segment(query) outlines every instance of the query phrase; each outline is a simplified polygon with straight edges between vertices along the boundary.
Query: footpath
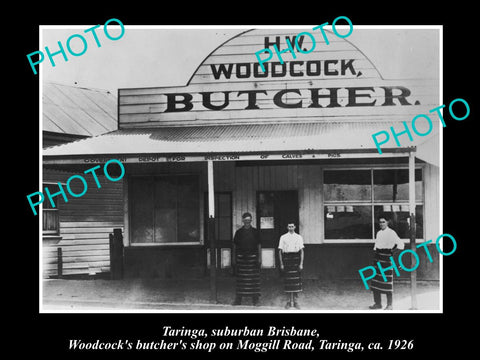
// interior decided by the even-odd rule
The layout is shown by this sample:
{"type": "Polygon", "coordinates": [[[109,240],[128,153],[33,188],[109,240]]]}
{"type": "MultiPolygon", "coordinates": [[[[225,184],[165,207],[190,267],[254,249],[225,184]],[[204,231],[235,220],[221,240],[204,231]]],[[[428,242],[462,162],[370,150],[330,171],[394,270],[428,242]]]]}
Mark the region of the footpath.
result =
{"type": "MultiPolygon", "coordinates": [[[[138,279],[111,280],[105,279],[44,279],[42,283],[42,299],[43,311],[51,312],[76,311],[127,311],[164,310],[181,311],[185,310],[242,311],[283,311],[287,297],[283,291],[282,279],[266,279],[262,281],[262,293],[260,306],[253,306],[248,298],[241,306],[231,306],[234,299],[235,285],[235,278],[220,278],[217,283],[217,303],[210,302],[210,289],[209,278],[189,280],[138,279]]],[[[373,303],[371,291],[366,290],[361,281],[348,280],[342,281],[304,280],[303,292],[299,294],[300,311],[370,311],[367,307],[373,303]]],[[[417,310],[435,311],[440,309],[439,282],[417,282],[417,310]]],[[[411,305],[409,281],[397,281],[394,285],[394,310],[409,310],[411,305]]],[[[386,300],[383,295],[382,302],[386,306],[386,300]]],[[[294,312],[299,310],[288,310],[294,312]]]]}

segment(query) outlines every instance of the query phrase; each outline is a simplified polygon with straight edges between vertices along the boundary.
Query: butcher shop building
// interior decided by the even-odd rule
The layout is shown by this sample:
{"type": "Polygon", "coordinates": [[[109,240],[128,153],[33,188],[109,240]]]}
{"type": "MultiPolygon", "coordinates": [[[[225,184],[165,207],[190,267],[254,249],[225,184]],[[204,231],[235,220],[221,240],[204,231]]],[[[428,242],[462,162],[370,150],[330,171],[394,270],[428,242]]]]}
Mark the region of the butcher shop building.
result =
{"type": "MultiPolygon", "coordinates": [[[[359,279],[358,270],[370,264],[379,215],[387,215],[391,226],[410,248],[411,237],[418,244],[436,238],[441,232],[441,129],[436,121],[427,136],[404,132],[414,116],[423,114],[440,105],[439,79],[385,79],[372,61],[348,39],[330,36],[330,44],[319,43],[311,53],[298,53],[295,59],[285,52],[283,64],[275,58],[265,64],[263,72],[254,53],[273,44],[285,49],[287,38],[293,39],[302,29],[245,29],[216,48],[200,63],[185,86],[170,87],[122,88],[118,90],[118,128],[111,132],[43,149],[43,169],[81,173],[95,165],[101,165],[111,159],[118,159],[124,164],[125,172],[118,194],[123,222],[120,226],[123,244],[123,273],[125,277],[192,278],[210,276],[210,264],[215,264],[217,276],[230,274],[232,238],[235,232],[242,224],[242,213],[250,212],[261,239],[263,273],[278,276],[278,256],[276,250],[280,236],[287,231],[287,222],[294,221],[305,242],[304,277],[318,279],[359,279]],[[381,131],[389,131],[391,139],[382,146],[380,154],[371,135],[381,131]],[[414,234],[411,234],[411,219],[415,219],[414,234]],[[398,133],[398,145],[391,131],[398,133]]],[[[424,251],[419,251],[420,265],[416,271],[418,280],[440,280],[439,255],[434,242],[427,245],[434,260],[430,263],[424,251]]],[[[309,36],[298,42],[307,48],[311,47],[309,36]]],[[[93,213],[86,221],[97,221],[93,213]]],[[[401,277],[410,277],[409,273],[401,271],[401,277]]]]}

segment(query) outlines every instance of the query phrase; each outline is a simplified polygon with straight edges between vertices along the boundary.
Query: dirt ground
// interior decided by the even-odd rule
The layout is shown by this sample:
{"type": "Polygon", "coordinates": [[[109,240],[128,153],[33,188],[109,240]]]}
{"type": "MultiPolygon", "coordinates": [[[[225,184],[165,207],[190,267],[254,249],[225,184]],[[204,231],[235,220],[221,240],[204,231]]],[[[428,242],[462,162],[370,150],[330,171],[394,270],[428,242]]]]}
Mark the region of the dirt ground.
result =
{"type": "MultiPolygon", "coordinates": [[[[284,292],[281,279],[262,279],[261,305],[254,308],[248,298],[241,306],[232,306],[235,290],[235,278],[218,278],[217,287],[217,304],[210,302],[210,286],[209,279],[193,280],[128,279],[120,280],[96,279],[75,280],[71,279],[43,279],[43,310],[50,311],[97,309],[111,310],[160,309],[183,310],[249,310],[253,311],[276,310],[283,310],[287,298],[284,292]]],[[[299,294],[298,300],[302,310],[310,311],[315,310],[368,311],[368,306],[373,303],[371,291],[365,289],[361,281],[349,280],[342,281],[304,280],[303,285],[304,291],[299,294]]],[[[440,310],[439,282],[417,282],[417,310],[440,310]]],[[[408,281],[397,281],[394,285],[394,310],[409,310],[411,306],[410,285],[408,281]]],[[[387,300],[383,297],[384,306],[387,300]]]]}

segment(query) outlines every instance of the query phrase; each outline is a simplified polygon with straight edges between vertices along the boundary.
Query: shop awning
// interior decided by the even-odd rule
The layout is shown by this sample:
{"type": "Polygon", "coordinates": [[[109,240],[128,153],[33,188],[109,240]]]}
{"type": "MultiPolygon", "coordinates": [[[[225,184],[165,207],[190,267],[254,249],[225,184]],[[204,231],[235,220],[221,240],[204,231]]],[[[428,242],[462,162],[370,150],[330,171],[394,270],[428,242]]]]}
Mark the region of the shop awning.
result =
{"type": "MultiPolygon", "coordinates": [[[[414,147],[424,142],[426,137],[415,137],[412,143],[405,134],[400,139],[402,147],[382,148],[383,153],[379,154],[372,139],[372,134],[382,130],[388,130],[392,123],[387,121],[338,121],[333,122],[295,123],[246,125],[169,127],[150,129],[122,129],[94,137],[44,149],[43,154],[44,164],[104,162],[104,158],[117,158],[122,161],[129,162],[196,161],[215,160],[290,159],[353,157],[382,157],[403,156],[414,147]]],[[[427,146],[425,151],[435,151],[427,146]]],[[[427,136],[434,136],[438,129],[427,136]]]]}
{"type": "Polygon", "coordinates": [[[440,133],[436,133],[430,136],[425,137],[424,141],[417,145],[416,156],[419,159],[436,166],[440,166],[441,153],[440,148],[441,150],[440,133]]]}

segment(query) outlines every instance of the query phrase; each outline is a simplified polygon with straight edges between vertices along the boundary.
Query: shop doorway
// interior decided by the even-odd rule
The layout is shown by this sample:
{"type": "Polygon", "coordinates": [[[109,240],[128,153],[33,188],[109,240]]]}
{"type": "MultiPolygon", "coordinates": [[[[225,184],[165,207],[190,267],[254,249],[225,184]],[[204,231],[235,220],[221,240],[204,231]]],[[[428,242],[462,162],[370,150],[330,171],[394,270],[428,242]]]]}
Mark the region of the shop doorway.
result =
{"type": "MultiPolygon", "coordinates": [[[[215,206],[215,240],[216,246],[215,253],[217,268],[222,269],[231,268],[231,250],[233,237],[232,232],[233,221],[232,216],[233,211],[232,204],[232,192],[215,192],[214,196],[215,206]]],[[[210,251],[208,239],[208,193],[204,192],[204,245],[205,275],[210,267],[210,251]]]]}
{"type": "Polygon", "coordinates": [[[290,220],[296,223],[296,232],[300,233],[301,230],[299,224],[298,192],[295,190],[290,191],[257,191],[257,229],[259,230],[262,247],[262,267],[267,268],[276,268],[278,263],[278,253],[277,249],[280,236],[287,232],[287,225],[290,220]]]}

